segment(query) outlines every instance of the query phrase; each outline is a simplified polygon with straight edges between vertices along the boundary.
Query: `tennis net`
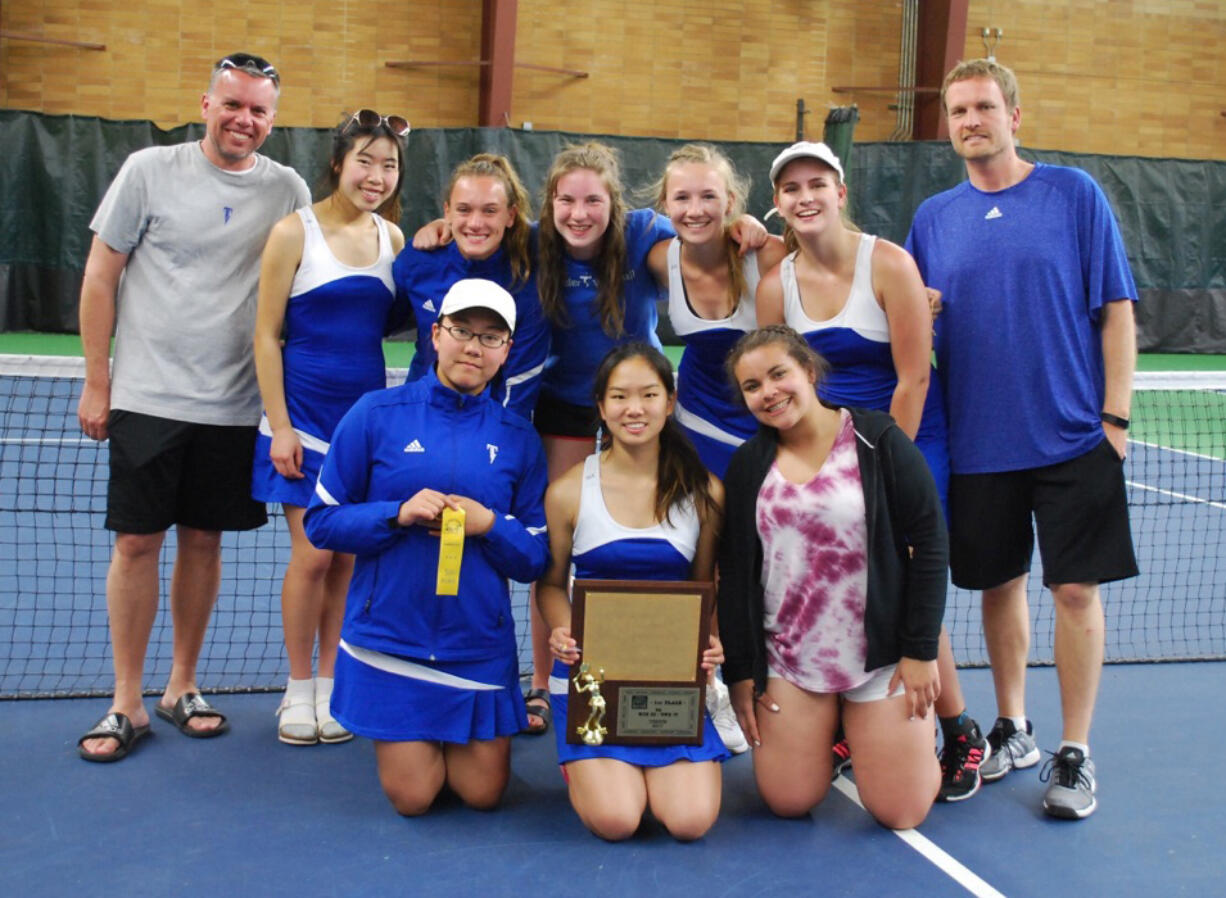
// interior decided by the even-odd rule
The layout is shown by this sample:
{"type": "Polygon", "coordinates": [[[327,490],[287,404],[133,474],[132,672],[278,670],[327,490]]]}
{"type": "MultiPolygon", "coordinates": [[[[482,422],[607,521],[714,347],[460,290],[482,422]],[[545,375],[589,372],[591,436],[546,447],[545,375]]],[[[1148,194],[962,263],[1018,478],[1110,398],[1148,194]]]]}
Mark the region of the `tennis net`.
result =
{"type": "MultiPolygon", "coordinates": [[[[113,686],[104,588],[112,538],[104,528],[108,446],[83,437],[75,413],[83,372],[82,359],[0,355],[0,698],[107,694],[113,686]]],[[[1142,575],[1104,588],[1108,661],[1226,659],[1226,407],[1226,372],[1138,374],[1127,469],[1132,523],[1142,575]]],[[[256,531],[224,535],[221,593],[200,662],[199,682],[210,691],[281,689],[287,674],[280,623],[280,584],[290,544],[279,509],[273,508],[269,525],[256,531]]],[[[977,596],[951,588],[946,620],[960,664],[986,665],[977,596]]],[[[1050,599],[1034,577],[1030,587],[1034,628],[1031,663],[1050,663],[1054,619],[1050,599]]],[[[163,600],[147,655],[146,686],[161,689],[171,664],[171,627],[163,600]]],[[[527,588],[515,585],[513,595],[522,670],[530,670],[527,588]]],[[[174,552],[174,531],[169,532],[161,564],[162,594],[166,595],[174,552]]],[[[391,380],[403,378],[403,370],[388,369],[391,380]]]]}

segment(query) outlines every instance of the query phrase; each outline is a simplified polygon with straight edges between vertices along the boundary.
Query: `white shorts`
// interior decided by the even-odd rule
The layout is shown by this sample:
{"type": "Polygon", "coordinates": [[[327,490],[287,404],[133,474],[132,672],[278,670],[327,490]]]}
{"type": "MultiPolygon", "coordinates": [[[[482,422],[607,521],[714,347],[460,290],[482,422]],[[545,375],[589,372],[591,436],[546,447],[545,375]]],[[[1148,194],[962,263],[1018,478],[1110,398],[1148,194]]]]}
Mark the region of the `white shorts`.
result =
{"type": "MultiPolygon", "coordinates": [[[[890,681],[896,670],[898,664],[890,664],[877,669],[871,672],[868,679],[860,685],[839,693],[844,700],[860,703],[876,701],[899,696],[905,694],[905,689],[901,681],[893,693],[889,693],[888,689],[890,681]]],[[[771,665],[768,670],[768,677],[773,678],[787,679],[771,665]]]]}

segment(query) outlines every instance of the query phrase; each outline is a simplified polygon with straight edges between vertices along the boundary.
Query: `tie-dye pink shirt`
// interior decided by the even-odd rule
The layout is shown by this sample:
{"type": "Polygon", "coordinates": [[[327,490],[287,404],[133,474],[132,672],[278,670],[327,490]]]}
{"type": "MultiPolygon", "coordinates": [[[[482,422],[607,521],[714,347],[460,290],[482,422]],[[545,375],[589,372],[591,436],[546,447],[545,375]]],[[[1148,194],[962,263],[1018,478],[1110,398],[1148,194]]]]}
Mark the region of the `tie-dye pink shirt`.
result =
{"type": "Polygon", "coordinates": [[[763,581],[765,600],[765,627],[770,667],[791,683],[814,693],[839,693],[862,685],[872,675],[865,671],[867,644],[864,626],[867,586],[865,505],[852,422],[847,410],[842,411],[842,427],[825,462],[808,484],[789,483],[774,463],[760,488],[756,509],[758,530],[763,546],[763,581]]]}

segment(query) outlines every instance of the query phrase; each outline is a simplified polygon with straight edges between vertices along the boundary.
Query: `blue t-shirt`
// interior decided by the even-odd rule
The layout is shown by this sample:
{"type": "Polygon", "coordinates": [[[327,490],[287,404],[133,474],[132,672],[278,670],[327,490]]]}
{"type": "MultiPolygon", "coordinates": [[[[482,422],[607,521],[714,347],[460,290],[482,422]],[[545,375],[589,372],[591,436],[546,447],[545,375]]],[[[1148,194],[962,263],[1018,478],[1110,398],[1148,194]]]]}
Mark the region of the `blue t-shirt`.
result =
{"type": "Polygon", "coordinates": [[[936,322],[936,357],[946,397],[952,472],[960,475],[1027,469],[1062,462],[1086,453],[1104,439],[1100,419],[1105,388],[1099,312],[1106,302],[1138,297],[1119,229],[1106,197],[1089,175],[1075,168],[1040,164],[1021,182],[1000,192],[982,192],[967,182],[926,200],[918,209],[906,243],[927,285],[942,291],[943,310],[936,322]]]}
{"type": "Polygon", "coordinates": [[[552,346],[541,390],[555,399],[577,406],[593,406],[592,391],[596,369],[609,350],[623,343],[641,339],[661,349],[656,333],[657,319],[656,303],[660,292],[646,264],[648,253],[658,241],[674,237],[675,233],[668,219],[648,208],[628,212],[625,224],[626,259],[623,280],[624,330],[618,338],[612,338],[604,332],[597,306],[598,284],[597,270],[591,263],[566,257],[563,298],[567,319],[566,326],[553,326],[552,346]]]}
{"type": "Polygon", "coordinates": [[[481,278],[495,282],[509,291],[515,300],[517,321],[507,362],[491,386],[491,395],[509,409],[530,420],[535,406],[545,361],[549,350],[549,326],[540,306],[534,268],[526,283],[512,289],[511,261],[501,247],[485,260],[467,260],[453,242],[437,250],[421,251],[407,244],[393,264],[393,275],[400,303],[407,297],[417,326],[416,351],[409,368],[408,381],[417,380],[433,369],[437,357],[430,338],[430,325],[436,321],[438,309],[448,289],[457,281],[468,278],[481,278]]]}

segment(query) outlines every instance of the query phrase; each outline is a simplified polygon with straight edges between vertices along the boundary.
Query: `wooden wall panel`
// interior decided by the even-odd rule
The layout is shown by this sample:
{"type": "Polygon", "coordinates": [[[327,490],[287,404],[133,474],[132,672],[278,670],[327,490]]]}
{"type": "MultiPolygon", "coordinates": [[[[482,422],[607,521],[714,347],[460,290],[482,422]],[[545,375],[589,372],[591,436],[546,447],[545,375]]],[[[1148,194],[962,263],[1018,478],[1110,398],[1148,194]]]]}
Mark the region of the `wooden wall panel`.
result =
{"type": "Polygon", "coordinates": [[[481,0],[243,0],[222,0],[206,5],[168,0],[6,0],[3,7],[3,30],[107,44],[104,52],[6,39],[0,45],[0,105],[46,112],[96,115],[113,119],[149,119],[166,128],[199,118],[199,97],[206,86],[211,65],[224,54],[240,50],[266,55],[279,69],[284,82],[277,122],[282,125],[332,126],[344,112],[365,106],[404,114],[416,123],[441,127],[469,126],[476,121],[477,69],[432,67],[409,71],[386,69],[385,61],[408,58],[474,60],[480,56],[481,0]]]}
{"type": "Polygon", "coordinates": [[[1019,136],[1023,144],[1044,148],[1157,157],[1226,159],[1226,60],[1226,3],[1190,0],[970,0],[965,57],[984,56],[982,28],[1002,28],[1004,36],[995,49],[996,58],[1016,71],[1021,86],[1023,117],[1019,136]]]}
{"type": "MultiPolygon", "coordinates": [[[[387,60],[476,60],[480,53],[481,0],[221,0],[205,5],[165,0],[5,0],[0,24],[5,30],[106,43],[103,53],[6,39],[0,45],[0,106],[156,122],[165,127],[196,119],[210,64],[224,53],[243,49],[269,56],[282,72],[285,84],[278,119],[281,125],[332,126],[343,112],[364,106],[405,114],[417,126],[460,127],[476,125],[480,76],[472,65],[387,69],[387,60]]],[[[519,0],[516,62],[587,70],[588,79],[518,68],[514,76],[511,122],[543,129],[721,140],[788,141],[794,136],[796,99],[803,98],[810,110],[805,136],[817,137],[828,105],[859,104],[858,140],[884,140],[896,127],[895,94],[866,91],[835,95],[832,86],[882,87],[897,83],[902,0],[519,0]]],[[[1023,93],[1022,143],[1051,149],[1226,159],[1226,3],[1197,0],[970,0],[965,55],[983,56],[982,27],[1003,28],[996,55],[1018,71],[1023,93]]]]}

